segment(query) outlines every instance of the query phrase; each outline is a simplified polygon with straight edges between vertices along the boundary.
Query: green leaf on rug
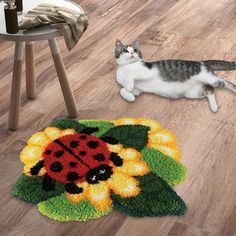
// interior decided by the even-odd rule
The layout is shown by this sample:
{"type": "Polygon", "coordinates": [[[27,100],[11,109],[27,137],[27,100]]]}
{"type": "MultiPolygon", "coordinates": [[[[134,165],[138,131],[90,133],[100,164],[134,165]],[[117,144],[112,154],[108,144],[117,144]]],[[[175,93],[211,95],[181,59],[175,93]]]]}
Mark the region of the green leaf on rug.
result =
{"type": "Polygon", "coordinates": [[[100,137],[105,133],[108,131],[109,131],[110,128],[114,127],[114,124],[108,121],[102,120],[83,120],[79,121],[79,123],[84,125],[88,127],[99,128],[99,131],[92,134],[93,136],[100,137]]]}
{"type": "Polygon", "coordinates": [[[52,198],[46,201],[42,202],[38,204],[38,208],[41,213],[52,219],[60,221],[86,221],[94,219],[96,219],[109,213],[113,210],[110,208],[105,211],[101,212],[95,209],[89,202],[85,200],[81,202],[77,203],[73,203],[68,200],[65,195],[66,194],[62,194],[62,195],[52,198]]]}
{"type": "Polygon", "coordinates": [[[126,148],[134,148],[140,151],[145,147],[148,141],[148,132],[150,129],[150,128],[145,126],[139,125],[121,125],[123,126],[118,126],[111,128],[108,132],[103,135],[103,137],[110,137],[115,138],[126,148]]]}
{"type": "Polygon", "coordinates": [[[59,119],[61,120],[56,120],[51,123],[50,126],[51,127],[55,127],[61,129],[61,130],[68,129],[72,128],[73,129],[77,132],[79,133],[80,132],[84,129],[86,128],[86,126],[82,124],[81,125],[78,121],[70,119],[59,119]]]}
{"type": "Polygon", "coordinates": [[[122,198],[118,195],[112,194],[113,203],[114,205],[114,209],[130,216],[136,217],[155,216],[180,215],[184,215],[186,211],[186,206],[184,202],[167,183],[161,178],[153,173],[151,173],[145,176],[139,177],[136,178],[140,181],[141,193],[135,197],[129,198],[122,198]]]}
{"type": "Polygon", "coordinates": [[[144,148],[142,151],[142,156],[143,160],[147,162],[150,168],[151,172],[155,173],[156,174],[165,180],[169,185],[173,186],[177,185],[185,180],[186,178],[187,169],[183,164],[164,154],[155,149],[148,148],[144,148]]]}
{"type": "Polygon", "coordinates": [[[63,193],[65,191],[64,189],[64,185],[60,183],[57,182],[56,185],[55,190],[50,191],[46,191],[42,189],[42,181],[43,177],[41,176],[27,176],[23,174],[22,174],[15,184],[12,189],[12,195],[16,197],[25,202],[36,204],[40,202],[59,195],[63,193]]]}

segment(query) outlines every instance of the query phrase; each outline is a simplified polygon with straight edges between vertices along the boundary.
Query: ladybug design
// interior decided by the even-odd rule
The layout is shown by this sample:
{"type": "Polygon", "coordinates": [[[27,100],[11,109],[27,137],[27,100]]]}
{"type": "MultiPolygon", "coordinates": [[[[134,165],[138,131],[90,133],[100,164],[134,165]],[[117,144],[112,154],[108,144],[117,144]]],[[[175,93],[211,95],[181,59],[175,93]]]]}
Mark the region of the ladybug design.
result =
{"type": "Polygon", "coordinates": [[[60,137],[47,145],[43,153],[43,160],[39,161],[30,171],[32,175],[37,175],[41,168],[45,167],[47,173],[44,177],[42,182],[44,190],[49,191],[55,189],[55,181],[63,183],[67,192],[72,193],[80,193],[84,191],[75,184],[86,182],[85,181],[91,184],[96,184],[100,181],[105,181],[113,174],[112,167],[108,164],[111,162],[117,166],[122,166],[124,160],[114,152],[110,152],[106,143],[117,144],[117,141],[110,137],[98,138],[89,134],[96,131],[90,129],[88,130],[84,130],[83,133],[76,133],[60,137]]]}

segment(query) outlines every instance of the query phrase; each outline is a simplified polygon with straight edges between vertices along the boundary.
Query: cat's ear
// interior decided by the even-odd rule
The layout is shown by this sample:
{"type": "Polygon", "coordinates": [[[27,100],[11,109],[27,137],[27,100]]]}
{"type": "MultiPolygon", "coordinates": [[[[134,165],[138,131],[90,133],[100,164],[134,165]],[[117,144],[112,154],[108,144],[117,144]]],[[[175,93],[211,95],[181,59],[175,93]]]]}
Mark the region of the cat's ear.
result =
{"type": "Polygon", "coordinates": [[[139,49],[139,45],[138,41],[135,41],[133,44],[134,48],[139,49]]]}
{"type": "Polygon", "coordinates": [[[116,41],[116,47],[120,47],[124,45],[122,43],[118,38],[116,41]]]}

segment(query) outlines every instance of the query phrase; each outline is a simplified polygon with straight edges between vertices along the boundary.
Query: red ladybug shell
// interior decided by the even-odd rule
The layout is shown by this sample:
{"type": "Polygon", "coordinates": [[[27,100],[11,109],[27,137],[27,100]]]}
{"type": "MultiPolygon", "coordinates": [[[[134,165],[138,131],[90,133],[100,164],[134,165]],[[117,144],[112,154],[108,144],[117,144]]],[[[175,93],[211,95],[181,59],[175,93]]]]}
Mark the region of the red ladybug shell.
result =
{"type": "Polygon", "coordinates": [[[86,181],[86,174],[89,170],[97,167],[103,164],[109,164],[110,153],[106,143],[97,137],[85,134],[77,134],[67,135],[55,140],[47,146],[43,154],[44,162],[44,166],[48,175],[52,178],[60,182],[65,183],[80,183],[86,181]]]}

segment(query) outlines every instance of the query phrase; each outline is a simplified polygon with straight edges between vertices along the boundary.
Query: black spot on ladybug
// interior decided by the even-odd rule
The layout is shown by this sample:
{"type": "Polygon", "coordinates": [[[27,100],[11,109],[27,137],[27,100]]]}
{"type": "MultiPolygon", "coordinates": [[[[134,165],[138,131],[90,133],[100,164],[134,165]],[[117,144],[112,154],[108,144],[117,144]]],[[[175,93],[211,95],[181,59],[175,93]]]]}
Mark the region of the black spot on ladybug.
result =
{"type": "Polygon", "coordinates": [[[86,179],[88,183],[95,184],[99,183],[99,181],[104,181],[108,179],[109,179],[113,172],[112,171],[112,167],[108,165],[101,165],[95,168],[94,168],[87,172],[86,179]]]}
{"type": "Polygon", "coordinates": [[[95,160],[100,161],[104,161],[105,160],[105,156],[101,153],[99,153],[93,156],[94,161],[95,160]]]}
{"type": "Polygon", "coordinates": [[[49,149],[45,151],[44,154],[49,155],[52,153],[52,150],[49,150],[49,149]]]}
{"type": "Polygon", "coordinates": [[[93,149],[97,148],[99,144],[98,143],[97,141],[89,141],[87,144],[88,147],[92,149],[93,149]]]}
{"type": "Polygon", "coordinates": [[[77,165],[77,163],[72,161],[69,163],[70,168],[71,167],[76,167],[77,165]]]}
{"type": "Polygon", "coordinates": [[[62,150],[58,151],[57,151],[54,153],[55,157],[59,158],[60,157],[64,154],[64,151],[62,150]]]}
{"type": "Polygon", "coordinates": [[[79,155],[84,156],[86,156],[86,152],[84,151],[80,151],[79,155]]]}
{"type": "Polygon", "coordinates": [[[81,135],[80,138],[81,140],[85,140],[87,138],[86,135],[81,135]]]}
{"type": "Polygon", "coordinates": [[[76,184],[72,183],[67,183],[65,186],[65,190],[69,193],[74,194],[78,194],[83,192],[83,189],[77,186],[76,184]]]}
{"type": "Polygon", "coordinates": [[[69,172],[67,175],[67,180],[70,181],[74,181],[79,179],[79,177],[77,173],[75,172],[69,172]]]}
{"type": "Polygon", "coordinates": [[[79,142],[77,141],[71,141],[70,144],[71,149],[72,148],[76,148],[79,144],[79,142]]]}
{"type": "Polygon", "coordinates": [[[51,164],[50,169],[50,170],[54,172],[58,172],[62,171],[63,167],[61,163],[59,162],[55,162],[51,164]]]}
{"type": "Polygon", "coordinates": [[[112,161],[114,165],[118,166],[122,166],[123,164],[123,160],[119,155],[118,157],[117,153],[112,152],[110,156],[110,160],[112,161]]]}

